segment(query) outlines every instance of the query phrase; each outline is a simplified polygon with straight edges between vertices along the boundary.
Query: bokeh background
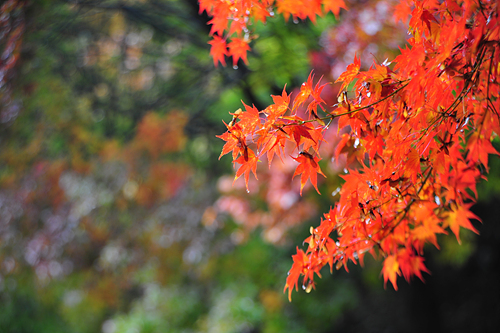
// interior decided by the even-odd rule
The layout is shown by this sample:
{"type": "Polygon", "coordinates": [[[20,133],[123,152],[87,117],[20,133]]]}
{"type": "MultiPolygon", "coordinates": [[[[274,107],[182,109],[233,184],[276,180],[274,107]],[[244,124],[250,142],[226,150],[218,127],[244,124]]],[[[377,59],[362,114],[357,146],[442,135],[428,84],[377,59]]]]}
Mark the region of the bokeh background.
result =
{"type": "MultiPolygon", "coordinates": [[[[479,200],[473,210],[484,222],[475,224],[481,235],[463,231],[461,247],[452,235],[439,237],[440,250],[428,246],[425,261],[432,274],[408,283],[400,279],[398,292],[382,283],[380,262],[367,259],[364,269],[351,264],[350,271],[325,271],[315,291],[294,293],[291,304],[282,290],[293,253],[336,199],[344,161],[321,161],[327,178],[320,181],[321,196],[309,188],[300,198],[298,179],[291,180],[295,167],[287,157],[259,170],[259,181],[251,180],[248,194],[241,179],[233,184],[234,172],[229,157],[218,160],[223,142],[215,136],[224,132],[231,113],[242,106],[241,100],[262,110],[272,101],[270,94],[280,94],[285,84],[290,94],[305,81],[311,70],[325,82],[334,81],[358,53],[364,66],[392,58],[408,36],[405,27],[392,22],[388,1],[347,1],[351,11],[319,18],[315,26],[309,22],[286,22],[279,16],[257,26],[248,65],[215,67],[209,55],[209,18],[199,14],[197,0],[5,0],[1,2],[0,33],[0,332],[5,333],[123,333],[206,332],[491,332],[500,331],[500,162],[492,156],[489,181],[479,184],[479,200]]],[[[333,125],[322,155],[332,154],[338,136],[333,125]]],[[[337,85],[329,85],[322,96],[331,104],[336,103],[337,85]]]]}

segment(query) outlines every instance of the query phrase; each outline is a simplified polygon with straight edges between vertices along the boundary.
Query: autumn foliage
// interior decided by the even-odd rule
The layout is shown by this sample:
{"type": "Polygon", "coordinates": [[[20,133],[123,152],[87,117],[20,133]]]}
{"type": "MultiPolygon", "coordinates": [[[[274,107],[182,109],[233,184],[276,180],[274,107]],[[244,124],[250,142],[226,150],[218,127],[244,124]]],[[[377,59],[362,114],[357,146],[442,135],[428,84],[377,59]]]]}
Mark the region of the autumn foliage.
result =
{"type": "MultiPolygon", "coordinates": [[[[265,155],[270,165],[275,156],[284,157],[286,142],[291,142],[294,148],[292,156],[298,163],[294,176],[300,176],[301,191],[309,180],[318,192],[317,175],[324,176],[320,166],[320,146],[331,144],[323,138],[328,127],[336,125],[342,138],[328,158],[338,159],[346,154],[348,163],[338,202],[325,214],[319,226],[312,227],[305,251],[297,248],[285,287],[291,297],[292,290],[300,284],[307,292],[314,288],[314,278],[324,266],[347,269],[348,260],[362,265],[365,253],[383,259],[382,273],[385,282],[390,281],[396,290],[398,275],[410,280],[414,275],[422,279],[422,272],[428,272],[423,259],[424,244],[430,243],[439,248],[436,236],[451,230],[460,243],[460,229],[465,228],[477,232],[470,220],[480,220],[469,210],[477,197],[476,185],[488,171],[488,155],[498,153],[492,145],[500,130],[499,109],[500,10],[496,1],[403,1],[391,3],[394,21],[408,22],[410,37],[398,56],[390,62],[375,63],[365,71],[358,56],[335,81],[342,83],[337,105],[327,105],[320,95],[324,87],[311,74],[294,97],[283,90],[282,95],[272,96],[274,102],[262,111],[247,105],[232,114],[233,118],[220,138],[226,142],[221,155],[230,153],[237,168],[236,177],[244,176],[247,186],[250,173],[256,174],[257,162],[265,155]]],[[[226,55],[245,60],[249,46],[240,41],[253,39],[248,25],[265,20],[275,12],[288,17],[314,20],[329,11],[336,13],[345,6],[343,1],[270,1],[230,1],[200,0],[200,8],[212,16],[212,55],[215,61],[224,64],[226,55]],[[224,43],[230,39],[240,46],[227,49],[224,43]]]]}
{"type": "Polygon", "coordinates": [[[341,8],[346,8],[343,0],[309,0],[305,1],[287,0],[199,0],[199,9],[200,13],[205,12],[213,18],[208,22],[211,26],[210,34],[213,39],[208,43],[212,46],[210,53],[213,58],[216,67],[219,62],[226,66],[225,56],[231,56],[233,60],[234,67],[240,58],[248,65],[247,53],[250,49],[249,44],[254,37],[251,30],[253,25],[259,22],[265,23],[268,18],[274,16],[276,12],[283,15],[288,20],[291,16],[294,20],[308,18],[315,23],[316,17],[330,11],[338,15],[341,8]]]}

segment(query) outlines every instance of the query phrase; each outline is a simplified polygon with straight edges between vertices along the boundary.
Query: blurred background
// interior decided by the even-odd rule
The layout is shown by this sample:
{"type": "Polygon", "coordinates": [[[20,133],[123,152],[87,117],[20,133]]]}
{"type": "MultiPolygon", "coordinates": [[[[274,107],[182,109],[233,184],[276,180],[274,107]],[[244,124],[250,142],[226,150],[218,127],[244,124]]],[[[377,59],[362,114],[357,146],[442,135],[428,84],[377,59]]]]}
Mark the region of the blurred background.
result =
{"type": "MultiPolygon", "coordinates": [[[[433,274],[409,284],[400,279],[398,293],[382,282],[379,262],[367,258],[365,268],[350,265],[350,271],[325,272],[315,291],[294,293],[290,304],[283,290],[292,255],[336,198],[344,161],[321,161],[327,178],[320,185],[321,197],[311,188],[299,197],[299,179],[291,180],[295,166],[287,159],[260,166],[259,181],[251,180],[248,194],[241,179],[235,182],[230,156],[218,159],[224,141],[214,137],[226,131],[222,120],[231,121],[230,113],[242,106],[241,100],[261,110],[272,102],[270,94],[280,94],[285,84],[289,93],[306,80],[311,70],[325,82],[334,81],[358,53],[364,66],[392,59],[409,34],[392,21],[388,1],[347,1],[351,11],[343,12],[338,20],[328,14],[314,25],[309,22],[285,22],[281,16],[255,27],[256,38],[249,56],[249,64],[215,68],[209,53],[209,18],[199,14],[197,0],[0,0],[0,333],[93,332],[111,333],[210,332],[488,332],[500,331],[500,162],[492,157],[489,181],[481,183],[475,212],[484,222],[475,224],[480,236],[462,230],[462,246],[451,235],[439,238],[440,249],[426,248],[426,265],[433,274]]],[[[322,155],[332,154],[338,135],[333,125],[322,155]]],[[[330,84],[322,95],[330,105],[336,103],[338,87],[330,84]]]]}

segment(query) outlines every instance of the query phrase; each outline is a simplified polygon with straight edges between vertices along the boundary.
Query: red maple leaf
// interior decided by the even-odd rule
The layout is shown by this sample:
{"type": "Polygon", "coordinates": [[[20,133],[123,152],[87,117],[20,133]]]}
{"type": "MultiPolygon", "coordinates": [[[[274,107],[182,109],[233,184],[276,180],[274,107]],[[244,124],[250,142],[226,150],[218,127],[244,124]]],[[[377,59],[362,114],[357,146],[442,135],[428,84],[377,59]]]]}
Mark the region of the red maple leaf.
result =
{"type": "Polygon", "coordinates": [[[461,243],[459,232],[461,227],[471,230],[476,233],[479,233],[470,222],[470,219],[475,219],[480,221],[479,217],[478,217],[468,209],[472,204],[465,204],[451,211],[450,211],[447,218],[445,223],[452,231],[455,235],[459,243],[461,243]]]}
{"type": "Polygon", "coordinates": [[[360,57],[356,57],[356,55],[355,55],[353,64],[348,65],[348,66],[345,72],[341,74],[337,80],[334,82],[343,82],[340,91],[344,90],[344,88],[348,86],[352,80],[356,77],[359,72],[360,68],[360,57]]]}
{"type": "Polygon", "coordinates": [[[248,64],[247,55],[247,51],[251,50],[248,44],[244,39],[238,38],[235,38],[237,37],[231,39],[231,41],[228,45],[229,51],[229,55],[232,56],[233,60],[233,66],[236,66],[239,59],[241,58],[244,62],[246,64],[248,64]]]}
{"type": "Polygon", "coordinates": [[[302,190],[306,183],[309,178],[314,187],[318,193],[320,193],[317,187],[317,174],[321,174],[322,176],[326,177],[322,172],[317,161],[321,160],[318,157],[310,155],[309,153],[303,151],[296,157],[291,157],[300,163],[297,167],[294,174],[292,178],[297,175],[301,174],[301,184],[300,193],[302,196],[302,190]]]}
{"type": "Polygon", "coordinates": [[[252,108],[244,103],[243,104],[245,107],[245,112],[242,112],[239,116],[240,121],[238,124],[244,128],[245,133],[254,133],[255,129],[260,123],[259,111],[258,110],[253,104],[252,108]]]}
{"type": "Polygon", "coordinates": [[[248,148],[245,148],[245,153],[233,162],[242,164],[237,171],[233,183],[242,175],[244,174],[245,182],[248,191],[248,183],[250,172],[252,172],[257,180],[256,170],[258,158],[252,150],[248,148]]]}
{"type": "Polygon", "coordinates": [[[397,275],[398,275],[402,274],[400,273],[399,264],[397,258],[395,255],[389,255],[384,261],[383,269],[382,269],[384,280],[384,286],[386,286],[387,280],[390,280],[395,290],[398,290],[397,284],[396,279],[397,281],[397,275]]]}
{"type": "Polygon", "coordinates": [[[217,35],[214,35],[212,40],[207,43],[211,45],[210,55],[213,57],[214,64],[217,68],[219,60],[223,66],[226,66],[225,57],[227,55],[228,55],[227,49],[226,40],[217,35]]]}
{"type": "Polygon", "coordinates": [[[292,267],[288,273],[288,276],[286,280],[286,284],[284,289],[284,293],[288,288],[288,297],[291,302],[291,295],[294,288],[298,291],[298,281],[299,277],[303,274],[304,268],[309,259],[303,251],[297,247],[297,254],[292,255],[293,263],[292,267]]]}
{"type": "Polygon", "coordinates": [[[347,9],[347,7],[344,1],[345,0],[322,0],[322,3],[324,7],[324,12],[331,11],[338,18],[339,13],[341,8],[347,9]]]}
{"type": "Polygon", "coordinates": [[[233,161],[235,160],[239,153],[244,153],[246,146],[245,140],[243,139],[243,135],[242,130],[239,124],[231,125],[227,125],[224,121],[224,123],[228,129],[226,132],[221,135],[215,136],[226,142],[220,155],[219,159],[227,153],[232,152],[233,161]]]}
{"type": "Polygon", "coordinates": [[[312,98],[313,96],[313,101],[308,105],[307,109],[310,113],[315,118],[319,120],[319,118],[317,114],[317,107],[320,106],[324,112],[324,108],[322,104],[325,104],[325,102],[320,96],[322,91],[325,86],[329,84],[330,83],[326,83],[320,86],[321,77],[315,86],[312,92],[311,93],[312,98]]]}
{"type": "Polygon", "coordinates": [[[307,81],[302,84],[299,94],[295,97],[293,106],[293,110],[295,110],[307,100],[311,94],[313,90],[313,87],[312,87],[314,75],[313,76],[312,70],[307,80],[307,81]]]}

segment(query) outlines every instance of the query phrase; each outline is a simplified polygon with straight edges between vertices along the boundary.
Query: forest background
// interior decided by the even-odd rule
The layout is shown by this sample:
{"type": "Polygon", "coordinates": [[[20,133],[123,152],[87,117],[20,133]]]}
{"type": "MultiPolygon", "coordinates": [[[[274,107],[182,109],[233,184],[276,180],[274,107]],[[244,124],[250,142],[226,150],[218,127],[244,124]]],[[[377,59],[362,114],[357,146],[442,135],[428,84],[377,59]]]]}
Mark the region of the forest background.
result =
{"type": "MultiPolygon", "coordinates": [[[[330,162],[322,168],[329,177],[319,182],[320,196],[308,187],[300,198],[300,179],[290,181],[294,168],[287,161],[260,169],[259,182],[251,182],[247,193],[242,178],[232,186],[234,171],[228,159],[217,160],[224,142],[214,136],[223,132],[232,112],[241,107],[241,99],[260,110],[270,103],[270,94],[279,95],[285,83],[290,93],[306,80],[311,70],[333,82],[358,53],[364,66],[394,56],[407,37],[405,27],[392,23],[385,1],[350,1],[337,20],[331,13],[313,23],[288,21],[279,16],[255,27],[259,38],[253,42],[247,65],[241,60],[235,66],[215,67],[210,54],[208,17],[199,14],[198,1],[151,0],[107,1],[3,1],[0,29],[2,61],[0,96],[0,327],[2,332],[330,332],[346,330],[359,332],[494,331],[500,327],[499,253],[500,239],[499,215],[500,171],[498,159],[491,158],[489,181],[479,184],[479,202],[472,209],[484,222],[475,226],[481,233],[461,232],[462,246],[451,235],[439,237],[440,250],[426,248],[426,264],[433,275],[424,275],[425,281],[400,282],[398,293],[390,285],[384,290],[380,263],[367,258],[364,270],[350,264],[350,274],[342,270],[323,276],[313,293],[298,292],[290,304],[282,290],[295,248],[309,233],[309,226],[334,203],[343,167],[330,162]]],[[[334,104],[339,86],[326,86],[321,97],[334,104]]]]}

